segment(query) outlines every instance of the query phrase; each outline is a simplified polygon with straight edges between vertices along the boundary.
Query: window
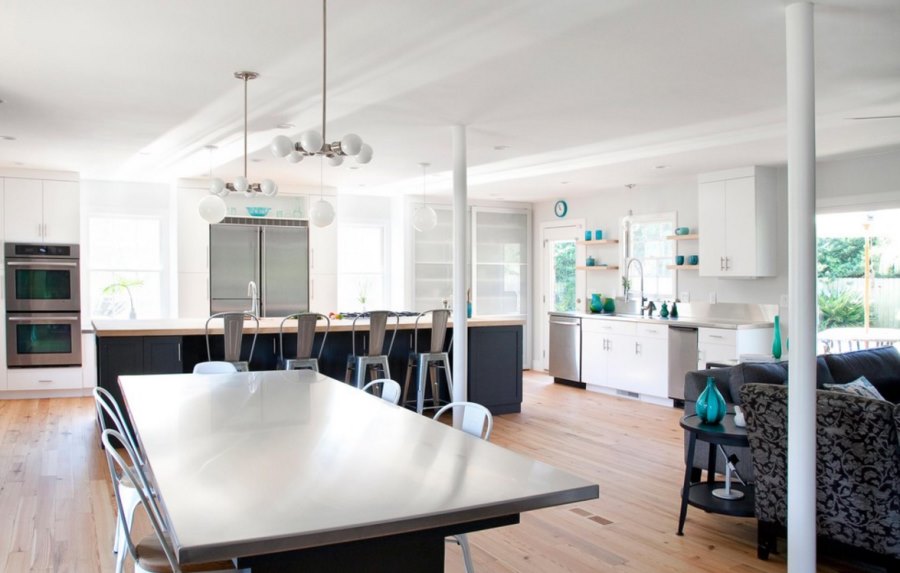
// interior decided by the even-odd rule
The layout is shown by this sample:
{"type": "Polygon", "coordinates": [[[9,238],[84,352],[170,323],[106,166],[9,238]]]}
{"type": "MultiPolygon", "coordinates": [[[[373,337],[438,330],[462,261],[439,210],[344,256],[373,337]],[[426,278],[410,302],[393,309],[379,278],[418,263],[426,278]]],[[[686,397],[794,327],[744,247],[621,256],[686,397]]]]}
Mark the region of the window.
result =
{"type": "Polygon", "coordinates": [[[123,318],[159,318],[165,316],[166,297],[163,261],[162,221],[158,218],[111,214],[107,215],[91,215],[88,220],[90,307],[92,317],[123,318]]]}
{"type": "Polygon", "coordinates": [[[338,310],[347,312],[387,308],[387,293],[386,228],[380,224],[348,224],[341,226],[338,238],[338,310]]]}
{"type": "MultiPolygon", "coordinates": [[[[674,298],[676,290],[674,270],[666,268],[674,262],[675,243],[666,237],[674,233],[675,221],[674,213],[626,217],[623,221],[624,236],[626,237],[626,259],[635,258],[642,262],[644,296],[651,299],[658,299],[674,298]]],[[[630,270],[631,292],[636,294],[640,286],[640,276],[634,264],[630,270]]]]}

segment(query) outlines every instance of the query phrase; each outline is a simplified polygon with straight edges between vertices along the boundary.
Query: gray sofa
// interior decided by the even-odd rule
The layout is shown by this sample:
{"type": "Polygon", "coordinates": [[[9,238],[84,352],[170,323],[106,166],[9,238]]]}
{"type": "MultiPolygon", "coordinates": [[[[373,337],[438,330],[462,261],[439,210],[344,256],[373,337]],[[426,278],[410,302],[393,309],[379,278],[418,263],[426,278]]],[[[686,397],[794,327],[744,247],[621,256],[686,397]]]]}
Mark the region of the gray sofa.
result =
{"type": "MultiPolygon", "coordinates": [[[[817,527],[821,536],[879,554],[890,560],[891,570],[900,564],[900,414],[900,354],[894,346],[819,356],[817,361],[817,527]],[[886,400],[878,400],[823,390],[823,384],[846,384],[864,375],[886,400]]],[[[695,400],[705,387],[707,377],[712,375],[731,412],[737,403],[746,411],[750,449],[733,449],[740,459],[738,469],[744,478],[756,484],[755,512],[760,522],[759,556],[764,559],[774,547],[774,535],[786,522],[786,412],[788,363],[742,363],[732,368],[705,370],[688,373],[685,382],[685,413],[693,413],[695,400]]],[[[706,448],[694,455],[693,465],[697,472],[708,464],[706,448]]]]}

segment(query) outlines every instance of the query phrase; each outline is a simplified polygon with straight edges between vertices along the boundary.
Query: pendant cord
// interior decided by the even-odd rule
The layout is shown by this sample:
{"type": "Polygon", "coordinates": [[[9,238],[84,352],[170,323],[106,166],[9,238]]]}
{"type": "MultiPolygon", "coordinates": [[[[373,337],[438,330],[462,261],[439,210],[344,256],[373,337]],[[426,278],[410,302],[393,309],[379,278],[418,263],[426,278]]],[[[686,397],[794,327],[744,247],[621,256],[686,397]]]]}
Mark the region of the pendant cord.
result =
{"type": "Polygon", "coordinates": [[[326,36],[327,32],[326,19],[326,0],[323,0],[322,4],[323,10],[323,16],[322,20],[323,24],[323,48],[322,52],[323,56],[322,78],[322,130],[323,148],[327,145],[326,132],[326,101],[327,79],[326,71],[327,67],[327,45],[326,36]]]}
{"type": "Polygon", "coordinates": [[[324,200],[324,156],[320,156],[320,200],[324,200]]]}
{"type": "Polygon", "coordinates": [[[245,74],[244,78],[244,177],[247,178],[247,156],[248,146],[247,142],[248,126],[247,110],[248,106],[248,82],[249,76],[245,74]]]}
{"type": "Polygon", "coordinates": [[[427,206],[426,193],[426,174],[427,166],[423,164],[422,168],[423,170],[423,206],[427,206]]]}

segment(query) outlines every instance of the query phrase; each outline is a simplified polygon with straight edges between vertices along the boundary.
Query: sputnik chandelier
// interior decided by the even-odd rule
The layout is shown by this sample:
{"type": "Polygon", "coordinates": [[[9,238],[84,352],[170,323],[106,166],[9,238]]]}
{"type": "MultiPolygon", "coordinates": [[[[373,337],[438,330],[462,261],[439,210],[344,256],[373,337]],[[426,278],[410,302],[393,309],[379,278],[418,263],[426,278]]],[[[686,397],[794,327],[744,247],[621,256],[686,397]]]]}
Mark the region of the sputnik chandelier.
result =
{"type": "Polygon", "coordinates": [[[326,103],[327,69],[326,14],[326,0],[322,1],[322,53],[323,57],[322,74],[322,134],[312,129],[301,134],[298,142],[292,141],[288,136],[280,135],[274,138],[270,147],[274,156],[284,158],[291,162],[296,163],[309,156],[322,156],[333,166],[338,166],[342,164],[345,157],[354,157],[357,163],[366,164],[371,161],[373,153],[372,147],[362,141],[359,135],[351,133],[336,141],[328,143],[326,137],[326,103]]]}
{"type": "Polygon", "coordinates": [[[210,192],[221,197],[226,197],[232,192],[242,193],[247,197],[251,197],[255,194],[260,193],[268,197],[274,197],[278,192],[278,187],[271,179],[265,179],[260,183],[250,183],[247,177],[248,141],[247,82],[260,77],[258,73],[250,71],[238,71],[233,75],[244,82],[244,165],[243,176],[237,176],[233,182],[225,183],[221,178],[212,178],[210,185],[210,192]]]}

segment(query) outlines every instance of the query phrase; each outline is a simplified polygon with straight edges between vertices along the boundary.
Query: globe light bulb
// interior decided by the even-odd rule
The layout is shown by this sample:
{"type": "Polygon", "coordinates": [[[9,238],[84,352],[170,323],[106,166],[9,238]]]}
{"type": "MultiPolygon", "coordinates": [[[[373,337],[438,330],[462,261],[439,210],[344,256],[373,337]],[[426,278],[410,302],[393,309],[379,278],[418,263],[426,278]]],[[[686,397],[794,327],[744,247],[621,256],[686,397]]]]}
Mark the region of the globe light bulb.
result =
{"type": "Polygon", "coordinates": [[[246,192],[249,188],[249,183],[246,177],[242,176],[239,176],[234,180],[233,185],[236,191],[242,193],[246,192]]]}
{"type": "Polygon", "coordinates": [[[328,157],[328,161],[331,166],[340,166],[343,162],[343,156],[338,155],[334,155],[330,157],[328,157]]]}
{"type": "Polygon", "coordinates": [[[423,205],[416,209],[413,215],[413,225],[416,230],[422,232],[428,231],[434,229],[437,223],[437,215],[433,208],[427,205],[423,205]]]}
{"type": "Polygon", "coordinates": [[[322,136],[316,131],[310,130],[301,134],[300,139],[300,144],[305,151],[312,153],[316,153],[321,150],[324,142],[322,136]]]}
{"type": "Polygon", "coordinates": [[[355,156],[360,152],[363,144],[361,137],[356,134],[351,133],[343,137],[341,141],[341,149],[346,155],[355,156]]]}
{"type": "Polygon", "coordinates": [[[210,181],[210,185],[209,189],[211,194],[217,195],[221,195],[226,190],[224,181],[219,178],[214,178],[210,181]]]}
{"type": "Polygon", "coordinates": [[[284,135],[277,135],[272,141],[270,145],[270,150],[275,157],[287,157],[294,149],[294,145],[290,138],[284,135]]]}
{"type": "Polygon", "coordinates": [[[261,182],[260,186],[262,194],[268,197],[274,196],[277,192],[277,186],[271,179],[266,179],[261,182]]]}
{"type": "Polygon", "coordinates": [[[314,204],[310,210],[310,219],[313,224],[318,227],[325,227],[329,225],[334,221],[335,213],[333,206],[328,202],[323,199],[321,199],[314,204]]]}
{"type": "Polygon", "coordinates": [[[210,224],[220,223],[225,217],[227,209],[224,200],[220,197],[216,195],[210,195],[202,198],[198,205],[198,210],[201,217],[210,224]]]}
{"type": "Polygon", "coordinates": [[[295,150],[289,153],[286,157],[287,161],[293,163],[299,163],[305,157],[299,152],[295,150]]]}
{"type": "Polygon", "coordinates": [[[355,158],[358,163],[362,164],[366,164],[370,162],[373,154],[373,150],[370,145],[363,143],[360,151],[355,158]]]}

